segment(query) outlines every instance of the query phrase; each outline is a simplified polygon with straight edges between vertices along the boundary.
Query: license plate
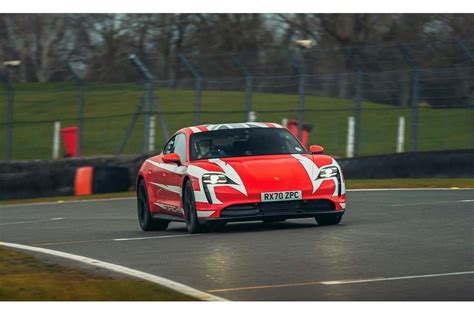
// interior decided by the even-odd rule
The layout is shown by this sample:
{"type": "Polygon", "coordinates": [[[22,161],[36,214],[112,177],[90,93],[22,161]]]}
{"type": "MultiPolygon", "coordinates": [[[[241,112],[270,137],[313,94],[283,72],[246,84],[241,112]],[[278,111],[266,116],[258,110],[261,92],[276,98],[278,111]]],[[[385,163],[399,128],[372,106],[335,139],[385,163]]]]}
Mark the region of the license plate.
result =
{"type": "Polygon", "coordinates": [[[301,191],[284,191],[282,192],[267,192],[261,193],[261,201],[264,202],[282,201],[291,200],[300,200],[302,199],[302,195],[301,191]]]}

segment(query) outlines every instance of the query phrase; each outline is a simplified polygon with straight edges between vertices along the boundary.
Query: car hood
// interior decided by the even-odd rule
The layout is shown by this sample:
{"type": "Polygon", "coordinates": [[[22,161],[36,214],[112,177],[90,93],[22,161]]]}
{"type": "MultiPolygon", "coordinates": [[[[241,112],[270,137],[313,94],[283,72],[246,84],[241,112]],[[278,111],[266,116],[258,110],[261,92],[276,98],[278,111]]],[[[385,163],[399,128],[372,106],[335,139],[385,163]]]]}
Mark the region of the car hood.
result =
{"type": "MultiPolygon", "coordinates": [[[[247,156],[243,157],[232,157],[217,159],[211,159],[194,164],[211,172],[223,172],[229,178],[239,185],[244,185],[247,191],[267,191],[312,190],[314,181],[319,173],[319,168],[315,163],[314,156],[307,154],[286,154],[282,155],[247,156]]],[[[318,165],[327,164],[331,164],[333,158],[325,159],[322,155],[317,157],[328,161],[319,161],[318,165]]]]}

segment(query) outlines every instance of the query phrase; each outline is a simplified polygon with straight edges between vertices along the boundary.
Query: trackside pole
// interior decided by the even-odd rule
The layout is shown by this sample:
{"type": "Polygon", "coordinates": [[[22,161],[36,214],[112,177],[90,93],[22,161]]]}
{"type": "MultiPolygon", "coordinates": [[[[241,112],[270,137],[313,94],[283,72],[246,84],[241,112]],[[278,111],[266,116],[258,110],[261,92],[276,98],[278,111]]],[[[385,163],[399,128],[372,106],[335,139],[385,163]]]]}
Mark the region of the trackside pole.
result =
{"type": "Polygon", "coordinates": [[[250,122],[255,122],[257,117],[255,112],[253,111],[252,111],[248,112],[248,114],[247,121],[250,122]]]}
{"type": "Polygon", "coordinates": [[[354,146],[355,126],[355,119],[353,116],[349,116],[351,117],[348,117],[348,123],[347,140],[346,153],[346,157],[350,158],[354,156],[354,146]]]}
{"type": "Polygon", "coordinates": [[[404,152],[405,132],[405,117],[401,116],[400,115],[398,122],[398,130],[397,137],[396,152],[399,153],[404,152]]]}
{"type": "Polygon", "coordinates": [[[150,117],[150,124],[149,139],[148,143],[149,145],[148,152],[154,152],[155,148],[155,116],[153,115],[151,116],[150,117]]]}
{"type": "Polygon", "coordinates": [[[59,157],[59,148],[60,140],[59,142],[60,134],[60,130],[61,124],[59,121],[55,121],[57,122],[54,122],[53,133],[53,139],[52,154],[52,158],[54,159],[58,159],[59,157]]]}

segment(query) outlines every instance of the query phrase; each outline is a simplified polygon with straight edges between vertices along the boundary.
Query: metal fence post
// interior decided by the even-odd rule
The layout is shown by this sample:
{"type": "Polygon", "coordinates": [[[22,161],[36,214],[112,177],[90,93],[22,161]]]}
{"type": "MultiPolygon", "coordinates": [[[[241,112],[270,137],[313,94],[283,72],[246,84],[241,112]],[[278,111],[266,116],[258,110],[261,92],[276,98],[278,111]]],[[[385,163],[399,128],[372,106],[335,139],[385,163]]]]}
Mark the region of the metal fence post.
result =
{"type": "Polygon", "coordinates": [[[7,75],[3,78],[4,84],[6,91],[6,122],[5,145],[5,160],[10,161],[12,157],[13,128],[14,108],[14,100],[15,90],[12,81],[12,77],[10,68],[7,68],[7,75]]]}
{"type": "Polygon", "coordinates": [[[418,147],[418,135],[419,113],[419,99],[420,69],[416,61],[410,52],[408,47],[402,44],[398,44],[399,47],[407,64],[411,67],[413,75],[412,86],[411,105],[412,109],[411,118],[411,138],[412,136],[411,145],[411,151],[417,151],[418,147]]]}
{"type": "Polygon", "coordinates": [[[84,132],[84,92],[85,88],[84,86],[84,82],[81,80],[79,83],[79,91],[77,109],[77,115],[79,132],[78,135],[79,139],[78,144],[78,155],[80,155],[84,144],[84,136],[83,138],[84,132]]]}
{"type": "Polygon", "coordinates": [[[361,103],[363,95],[363,72],[359,69],[356,74],[356,89],[354,101],[354,117],[355,121],[354,140],[354,156],[359,156],[360,131],[361,127],[360,128],[361,122],[361,103]]]}
{"type": "Polygon", "coordinates": [[[250,117],[252,110],[252,105],[253,83],[253,78],[252,74],[248,70],[242,63],[239,58],[234,58],[234,62],[237,66],[243,73],[245,76],[245,102],[246,120],[250,122],[250,117]]]}
{"type": "Polygon", "coordinates": [[[83,125],[84,103],[84,80],[80,76],[74,69],[70,62],[68,62],[67,67],[72,76],[74,81],[78,88],[77,107],[77,111],[78,135],[78,139],[77,150],[79,156],[84,143],[83,138],[83,125]]]}
{"type": "MultiPolygon", "coordinates": [[[[472,63],[473,61],[474,63],[474,54],[472,50],[465,44],[463,40],[457,37],[455,40],[458,45],[459,46],[460,46],[464,53],[468,56],[472,63]]],[[[471,129],[472,137],[472,146],[474,149],[474,103],[473,105],[472,103],[471,108],[473,112],[471,115],[473,117],[472,124],[472,131],[471,129]]]]}
{"type": "Polygon", "coordinates": [[[193,123],[196,125],[200,123],[201,103],[202,82],[202,78],[190,61],[182,54],[181,53],[178,55],[180,60],[191,73],[194,77],[196,81],[195,84],[195,93],[194,108],[193,123]]]}
{"type": "Polygon", "coordinates": [[[141,73],[144,77],[145,81],[145,92],[143,105],[144,123],[144,142],[143,153],[149,153],[149,149],[150,145],[149,143],[150,137],[150,123],[152,112],[152,87],[153,89],[152,82],[155,78],[141,61],[135,54],[130,54],[129,59],[132,63],[141,73]]]}
{"type": "Polygon", "coordinates": [[[470,58],[471,62],[474,62],[474,54],[468,46],[467,47],[463,40],[457,37],[456,36],[455,40],[458,45],[469,58],[470,58]]]}
{"type": "Polygon", "coordinates": [[[305,67],[304,48],[300,48],[300,53],[299,76],[299,93],[298,116],[298,138],[300,139],[302,138],[303,124],[303,120],[305,105],[305,71],[306,71],[305,67]]]}
{"type": "Polygon", "coordinates": [[[418,135],[419,113],[419,88],[420,74],[420,70],[417,66],[414,71],[413,87],[412,100],[412,140],[411,151],[417,151],[418,147],[418,135]]]}

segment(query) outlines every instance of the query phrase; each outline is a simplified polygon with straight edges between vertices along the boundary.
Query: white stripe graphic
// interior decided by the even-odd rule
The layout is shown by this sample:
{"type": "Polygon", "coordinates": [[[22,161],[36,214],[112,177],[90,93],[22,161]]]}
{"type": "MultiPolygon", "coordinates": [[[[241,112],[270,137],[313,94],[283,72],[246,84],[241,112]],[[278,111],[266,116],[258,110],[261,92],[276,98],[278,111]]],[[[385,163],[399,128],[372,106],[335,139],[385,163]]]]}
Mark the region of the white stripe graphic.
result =
{"type": "Polygon", "coordinates": [[[215,211],[196,211],[198,217],[201,218],[207,218],[211,216],[215,211]]]}
{"type": "Polygon", "coordinates": [[[190,127],[190,128],[193,132],[194,133],[198,133],[202,131],[198,128],[196,127],[195,127],[190,127]]]}
{"type": "Polygon", "coordinates": [[[148,159],[145,161],[159,168],[169,171],[173,173],[180,174],[184,174],[186,171],[186,166],[179,166],[175,164],[161,163],[156,162],[149,159],[148,159]]]}
{"type": "Polygon", "coordinates": [[[179,194],[181,197],[182,193],[182,189],[179,186],[167,185],[162,184],[154,182],[150,182],[150,184],[152,184],[165,190],[175,193],[179,194]]]}
{"type": "Polygon", "coordinates": [[[171,205],[163,204],[164,203],[155,202],[154,204],[168,211],[173,212],[177,214],[185,215],[184,214],[184,210],[183,208],[171,205]]]}
{"type": "Polygon", "coordinates": [[[115,264],[105,262],[91,258],[54,250],[12,243],[0,242],[0,245],[14,248],[38,252],[77,261],[90,265],[106,269],[155,283],[195,298],[208,301],[225,301],[225,299],[198,290],[183,284],[164,278],[143,272],[115,264]]]}
{"type": "Polygon", "coordinates": [[[246,196],[247,196],[247,192],[243,182],[239,175],[231,165],[220,159],[209,159],[208,161],[217,165],[222,168],[226,176],[234,182],[236,183],[236,185],[232,184],[220,184],[218,185],[225,186],[229,186],[239,191],[246,196]]]}
{"type": "Polygon", "coordinates": [[[318,174],[319,174],[319,169],[315,163],[310,159],[302,155],[298,154],[292,154],[292,156],[298,160],[304,168],[313,186],[313,189],[312,193],[316,192],[317,188],[318,189],[322,182],[322,180],[314,180],[316,179],[318,174]]]}

